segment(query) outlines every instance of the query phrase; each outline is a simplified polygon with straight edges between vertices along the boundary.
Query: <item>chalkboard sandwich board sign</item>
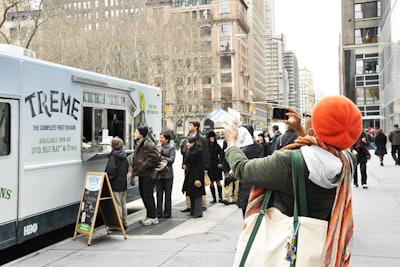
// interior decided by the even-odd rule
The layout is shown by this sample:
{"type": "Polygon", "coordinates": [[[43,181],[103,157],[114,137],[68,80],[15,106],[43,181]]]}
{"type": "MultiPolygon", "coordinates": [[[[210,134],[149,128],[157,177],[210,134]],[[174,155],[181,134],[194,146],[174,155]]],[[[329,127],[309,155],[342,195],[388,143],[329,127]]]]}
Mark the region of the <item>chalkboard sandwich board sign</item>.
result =
{"type": "Polygon", "coordinates": [[[100,211],[108,234],[111,228],[113,231],[118,230],[122,232],[125,239],[126,239],[126,235],[116,204],[107,173],[99,172],[87,172],[79,208],[73,240],[75,240],[78,233],[89,236],[88,241],[89,246],[91,242],[98,210],[100,211]]]}

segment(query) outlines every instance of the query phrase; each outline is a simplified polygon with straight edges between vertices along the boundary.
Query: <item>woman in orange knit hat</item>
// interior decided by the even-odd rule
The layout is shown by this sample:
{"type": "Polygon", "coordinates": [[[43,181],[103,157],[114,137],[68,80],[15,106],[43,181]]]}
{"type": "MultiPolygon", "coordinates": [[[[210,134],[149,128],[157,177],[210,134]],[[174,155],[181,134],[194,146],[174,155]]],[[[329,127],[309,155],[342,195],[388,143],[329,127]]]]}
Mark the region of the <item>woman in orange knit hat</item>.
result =
{"type": "MultiPolygon", "coordinates": [[[[361,113],[355,104],[344,96],[330,96],[322,99],[313,107],[312,114],[304,115],[304,129],[301,124],[301,116],[294,109],[287,107],[289,119],[284,122],[296,130],[299,137],[294,143],[285,147],[268,157],[257,159],[248,160],[241,150],[235,146],[237,133],[229,129],[225,130],[225,136],[228,146],[226,153],[226,158],[235,176],[239,181],[253,186],[246,212],[246,218],[260,211],[262,199],[266,189],[272,190],[273,207],[278,209],[287,216],[293,216],[293,195],[291,151],[296,150],[301,153],[305,166],[308,216],[314,218],[327,221],[329,225],[323,254],[320,259],[309,266],[348,266],[350,259],[352,244],[353,222],[352,218],[351,197],[352,166],[356,166],[356,157],[347,149],[355,143],[362,129],[361,113]]],[[[259,266],[266,266],[261,249],[257,261],[259,266]]],[[[240,261],[241,255],[236,254],[235,265],[240,261]]]]}

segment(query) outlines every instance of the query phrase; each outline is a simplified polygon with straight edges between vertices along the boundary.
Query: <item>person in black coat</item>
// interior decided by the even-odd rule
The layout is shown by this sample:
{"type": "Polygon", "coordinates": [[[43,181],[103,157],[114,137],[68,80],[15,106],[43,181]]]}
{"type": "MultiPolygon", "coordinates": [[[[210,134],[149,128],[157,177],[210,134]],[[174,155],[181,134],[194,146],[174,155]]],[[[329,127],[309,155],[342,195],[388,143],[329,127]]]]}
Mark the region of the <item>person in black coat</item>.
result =
{"type": "Polygon", "coordinates": [[[113,193],[116,203],[123,225],[126,230],[127,227],[127,211],[126,204],[127,182],[127,176],[129,165],[127,158],[127,155],[123,149],[124,145],[123,140],[117,137],[114,137],[111,142],[112,151],[108,156],[108,160],[105,171],[109,178],[113,193]]]}
{"type": "MultiPolygon", "coordinates": [[[[362,132],[358,139],[351,149],[352,152],[356,155],[357,159],[357,165],[360,165],[361,179],[362,186],[365,190],[366,189],[368,188],[367,183],[367,166],[366,164],[369,158],[370,158],[370,154],[368,150],[369,145],[366,137],[365,132],[362,132]]],[[[353,181],[354,179],[354,186],[358,188],[358,173],[357,168],[354,172],[353,181]]]]}
{"type": "Polygon", "coordinates": [[[212,204],[217,202],[216,196],[215,185],[216,182],[219,199],[220,204],[223,202],[222,193],[222,187],[221,183],[222,177],[222,169],[223,151],[219,144],[216,141],[216,134],[213,130],[208,133],[208,146],[209,158],[208,175],[211,181],[210,188],[213,198],[212,204]]]}
{"type": "Polygon", "coordinates": [[[263,155],[264,157],[268,156],[269,148],[269,142],[266,142],[264,135],[265,134],[260,133],[259,135],[258,133],[257,139],[258,143],[260,143],[262,145],[263,149],[263,155]]]}
{"type": "Polygon", "coordinates": [[[375,151],[375,156],[376,154],[379,158],[380,160],[380,164],[381,166],[385,165],[383,163],[384,155],[387,154],[386,143],[387,145],[387,137],[384,133],[382,129],[379,129],[376,134],[375,139],[376,148],[375,151]]]}
{"type": "Polygon", "coordinates": [[[190,197],[191,208],[189,215],[195,218],[202,217],[203,208],[202,207],[202,196],[206,194],[204,186],[204,155],[202,149],[198,143],[196,142],[196,138],[192,136],[188,136],[186,145],[188,149],[183,163],[183,167],[185,171],[185,178],[182,190],[182,192],[186,192],[186,195],[190,197]]]}

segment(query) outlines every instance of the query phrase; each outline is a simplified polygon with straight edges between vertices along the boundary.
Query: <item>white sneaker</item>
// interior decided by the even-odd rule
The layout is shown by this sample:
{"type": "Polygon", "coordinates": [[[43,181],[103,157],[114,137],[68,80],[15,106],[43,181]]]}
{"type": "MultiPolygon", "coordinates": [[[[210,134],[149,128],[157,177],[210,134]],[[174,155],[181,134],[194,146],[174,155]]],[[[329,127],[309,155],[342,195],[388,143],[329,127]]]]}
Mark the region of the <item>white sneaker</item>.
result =
{"type": "Polygon", "coordinates": [[[143,221],[147,220],[149,218],[145,217],[144,219],[141,219],[140,218],[139,223],[143,224],[143,221]]]}
{"type": "Polygon", "coordinates": [[[366,189],[368,188],[367,184],[363,184],[362,186],[365,190],[366,189]]]}
{"type": "Polygon", "coordinates": [[[142,223],[143,225],[148,226],[154,224],[158,224],[159,222],[157,218],[146,218],[146,219],[142,221],[142,223]]]}

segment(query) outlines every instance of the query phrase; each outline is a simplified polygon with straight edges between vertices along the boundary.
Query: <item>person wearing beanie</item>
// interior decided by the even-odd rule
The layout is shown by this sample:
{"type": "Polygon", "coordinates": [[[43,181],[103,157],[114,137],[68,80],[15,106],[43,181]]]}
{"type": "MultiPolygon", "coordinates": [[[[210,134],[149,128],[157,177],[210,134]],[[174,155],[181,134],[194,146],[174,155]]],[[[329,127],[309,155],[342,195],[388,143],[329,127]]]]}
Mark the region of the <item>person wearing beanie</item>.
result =
{"type": "Polygon", "coordinates": [[[137,143],[134,149],[134,155],[132,163],[133,170],[132,171],[132,176],[139,176],[139,192],[143,202],[146,209],[147,214],[145,219],[138,221],[146,226],[159,223],[157,216],[157,211],[153,194],[156,181],[155,179],[152,179],[150,175],[152,171],[158,164],[160,160],[159,153],[154,143],[153,143],[148,135],[148,126],[138,126],[134,133],[135,139],[137,143]]]}
{"type": "MultiPolygon", "coordinates": [[[[295,130],[298,136],[294,143],[290,144],[275,152],[271,156],[249,160],[240,148],[236,147],[237,132],[228,129],[224,130],[228,148],[225,153],[226,158],[236,178],[241,182],[253,186],[250,195],[246,213],[245,224],[249,227],[254,227],[251,223],[258,216],[265,193],[267,189],[272,190],[273,207],[288,216],[293,216],[293,207],[294,197],[292,175],[292,152],[297,153],[302,156],[306,180],[305,185],[308,212],[307,216],[327,222],[327,238],[319,239],[319,242],[325,242],[325,247],[321,244],[320,258],[313,262],[308,262],[308,266],[348,266],[352,247],[353,224],[351,198],[351,186],[353,174],[352,166],[356,166],[356,156],[348,150],[356,141],[362,131],[362,116],[357,106],[350,100],[343,96],[329,96],[320,100],[314,107],[311,113],[303,117],[304,127],[302,125],[302,116],[290,107],[286,107],[289,119],[284,122],[295,130]]],[[[239,240],[234,266],[241,260],[244,247],[247,241],[239,240]]],[[[258,266],[266,266],[265,250],[258,249],[257,262],[258,266]]],[[[302,255],[296,255],[297,259],[302,255]]]]}
{"type": "Polygon", "coordinates": [[[121,220],[125,229],[128,227],[127,220],[127,209],[126,205],[127,189],[127,176],[129,165],[127,158],[127,155],[124,150],[124,144],[123,140],[115,136],[111,141],[112,152],[108,156],[108,160],[105,171],[108,175],[114,196],[121,220]]]}
{"type": "Polygon", "coordinates": [[[148,132],[148,127],[146,126],[140,126],[137,128],[141,136],[146,137],[148,132]]]}

